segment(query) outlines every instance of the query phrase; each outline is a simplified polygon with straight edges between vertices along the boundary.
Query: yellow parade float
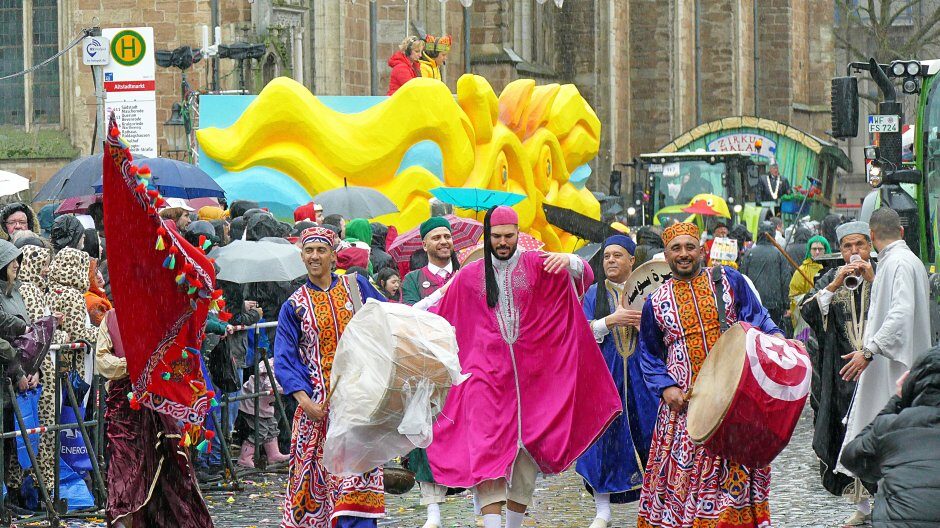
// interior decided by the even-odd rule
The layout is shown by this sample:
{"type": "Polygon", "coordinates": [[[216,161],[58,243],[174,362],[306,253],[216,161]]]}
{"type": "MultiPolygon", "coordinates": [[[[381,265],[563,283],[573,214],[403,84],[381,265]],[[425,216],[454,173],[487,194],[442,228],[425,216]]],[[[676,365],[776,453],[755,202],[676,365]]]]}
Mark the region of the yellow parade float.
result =
{"type": "MultiPolygon", "coordinates": [[[[263,201],[266,196],[289,207],[305,203],[320,193],[346,185],[376,189],[392,201],[399,211],[373,220],[397,226],[400,232],[413,228],[429,216],[431,191],[441,187],[506,191],[525,196],[516,206],[522,229],[543,242],[547,250],[573,250],[579,243],[573,236],[548,223],[541,205],[550,204],[600,219],[600,204],[585,185],[590,169],[586,164],[597,155],[600,142],[600,120],[574,85],[538,85],[527,78],[510,83],[498,96],[484,77],[467,74],[458,79],[456,98],[441,81],[419,78],[408,82],[391,97],[318,97],[290,78],[276,78],[257,95],[239,104],[225,104],[225,96],[215,96],[209,111],[235,113],[226,119],[206,119],[206,112],[201,112],[201,128],[197,131],[201,166],[219,182],[232,200],[242,198],[263,201]]],[[[475,211],[463,209],[458,214],[473,216],[475,211]]]]}

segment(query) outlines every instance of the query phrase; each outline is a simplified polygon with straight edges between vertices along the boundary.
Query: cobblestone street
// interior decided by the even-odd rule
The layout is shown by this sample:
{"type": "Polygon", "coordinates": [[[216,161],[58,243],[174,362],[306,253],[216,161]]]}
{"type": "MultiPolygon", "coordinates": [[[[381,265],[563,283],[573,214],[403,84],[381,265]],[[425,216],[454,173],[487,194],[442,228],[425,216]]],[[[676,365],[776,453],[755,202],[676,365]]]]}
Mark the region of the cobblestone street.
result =
{"type": "MultiPolygon", "coordinates": [[[[800,420],[790,445],[773,464],[773,478],[771,499],[772,517],[775,527],[790,528],[838,526],[853,511],[846,501],[829,495],[820,485],[815,457],[810,447],[812,438],[811,417],[808,410],[800,420]]],[[[237,492],[205,492],[206,500],[218,528],[270,528],[279,524],[286,474],[275,473],[247,477],[243,480],[244,490],[237,492]]],[[[541,480],[536,491],[532,514],[526,519],[525,526],[560,527],[587,527],[593,518],[593,501],[585,491],[575,471],[570,472],[541,480]]],[[[387,496],[388,517],[379,521],[379,527],[420,528],[424,521],[424,510],[419,505],[419,494],[415,489],[402,496],[387,496]]],[[[472,500],[467,493],[450,497],[442,508],[444,526],[448,528],[463,528],[483,526],[473,514],[472,500]]],[[[613,528],[635,527],[636,504],[613,506],[613,528]]],[[[104,527],[104,523],[99,520],[66,523],[71,527],[104,527]]]]}

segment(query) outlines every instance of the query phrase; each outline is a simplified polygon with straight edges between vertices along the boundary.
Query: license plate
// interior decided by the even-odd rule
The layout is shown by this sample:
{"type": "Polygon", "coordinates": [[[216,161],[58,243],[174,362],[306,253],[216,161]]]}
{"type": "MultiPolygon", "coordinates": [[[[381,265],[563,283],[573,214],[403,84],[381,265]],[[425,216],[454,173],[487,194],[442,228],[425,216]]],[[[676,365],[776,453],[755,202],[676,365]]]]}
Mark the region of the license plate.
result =
{"type": "Polygon", "coordinates": [[[884,132],[888,133],[900,131],[899,122],[899,116],[895,115],[870,115],[868,119],[868,127],[870,133],[879,133],[884,132]]]}

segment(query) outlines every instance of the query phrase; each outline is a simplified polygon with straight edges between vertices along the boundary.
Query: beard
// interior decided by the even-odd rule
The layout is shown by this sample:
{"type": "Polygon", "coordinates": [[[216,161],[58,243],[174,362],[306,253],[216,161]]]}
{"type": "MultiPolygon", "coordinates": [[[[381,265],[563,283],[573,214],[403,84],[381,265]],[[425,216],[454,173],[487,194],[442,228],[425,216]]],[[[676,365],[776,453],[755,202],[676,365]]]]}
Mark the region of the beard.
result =
{"type": "Polygon", "coordinates": [[[678,264],[674,261],[668,261],[668,264],[672,272],[674,278],[682,280],[688,280],[698,275],[702,266],[701,261],[696,259],[693,263],[692,269],[688,272],[684,272],[679,269],[678,264]]]}
{"type": "Polygon", "coordinates": [[[493,251],[493,256],[497,259],[503,261],[509,260],[516,253],[517,249],[517,245],[508,247],[509,253],[504,257],[499,254],[495,248],[493,251]]]}

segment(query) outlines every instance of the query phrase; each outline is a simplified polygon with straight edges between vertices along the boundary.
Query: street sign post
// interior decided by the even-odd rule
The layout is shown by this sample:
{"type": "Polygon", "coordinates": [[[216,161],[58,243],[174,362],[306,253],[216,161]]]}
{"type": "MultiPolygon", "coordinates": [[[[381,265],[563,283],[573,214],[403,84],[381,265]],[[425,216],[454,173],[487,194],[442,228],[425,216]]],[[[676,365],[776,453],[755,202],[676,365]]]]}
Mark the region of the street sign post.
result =
{"type": "Polygon", "coordinates": [[[122,136],[129,144],[132,152],[149,157],[158,157],[155,87],[155,58],[153,29],[148,27],[136,28],[111,28],[102,30],[103,36],[107,39],[110,62],[104,68],[104,87],[107,93],[106,116],[114,112],[122,136]]]}

